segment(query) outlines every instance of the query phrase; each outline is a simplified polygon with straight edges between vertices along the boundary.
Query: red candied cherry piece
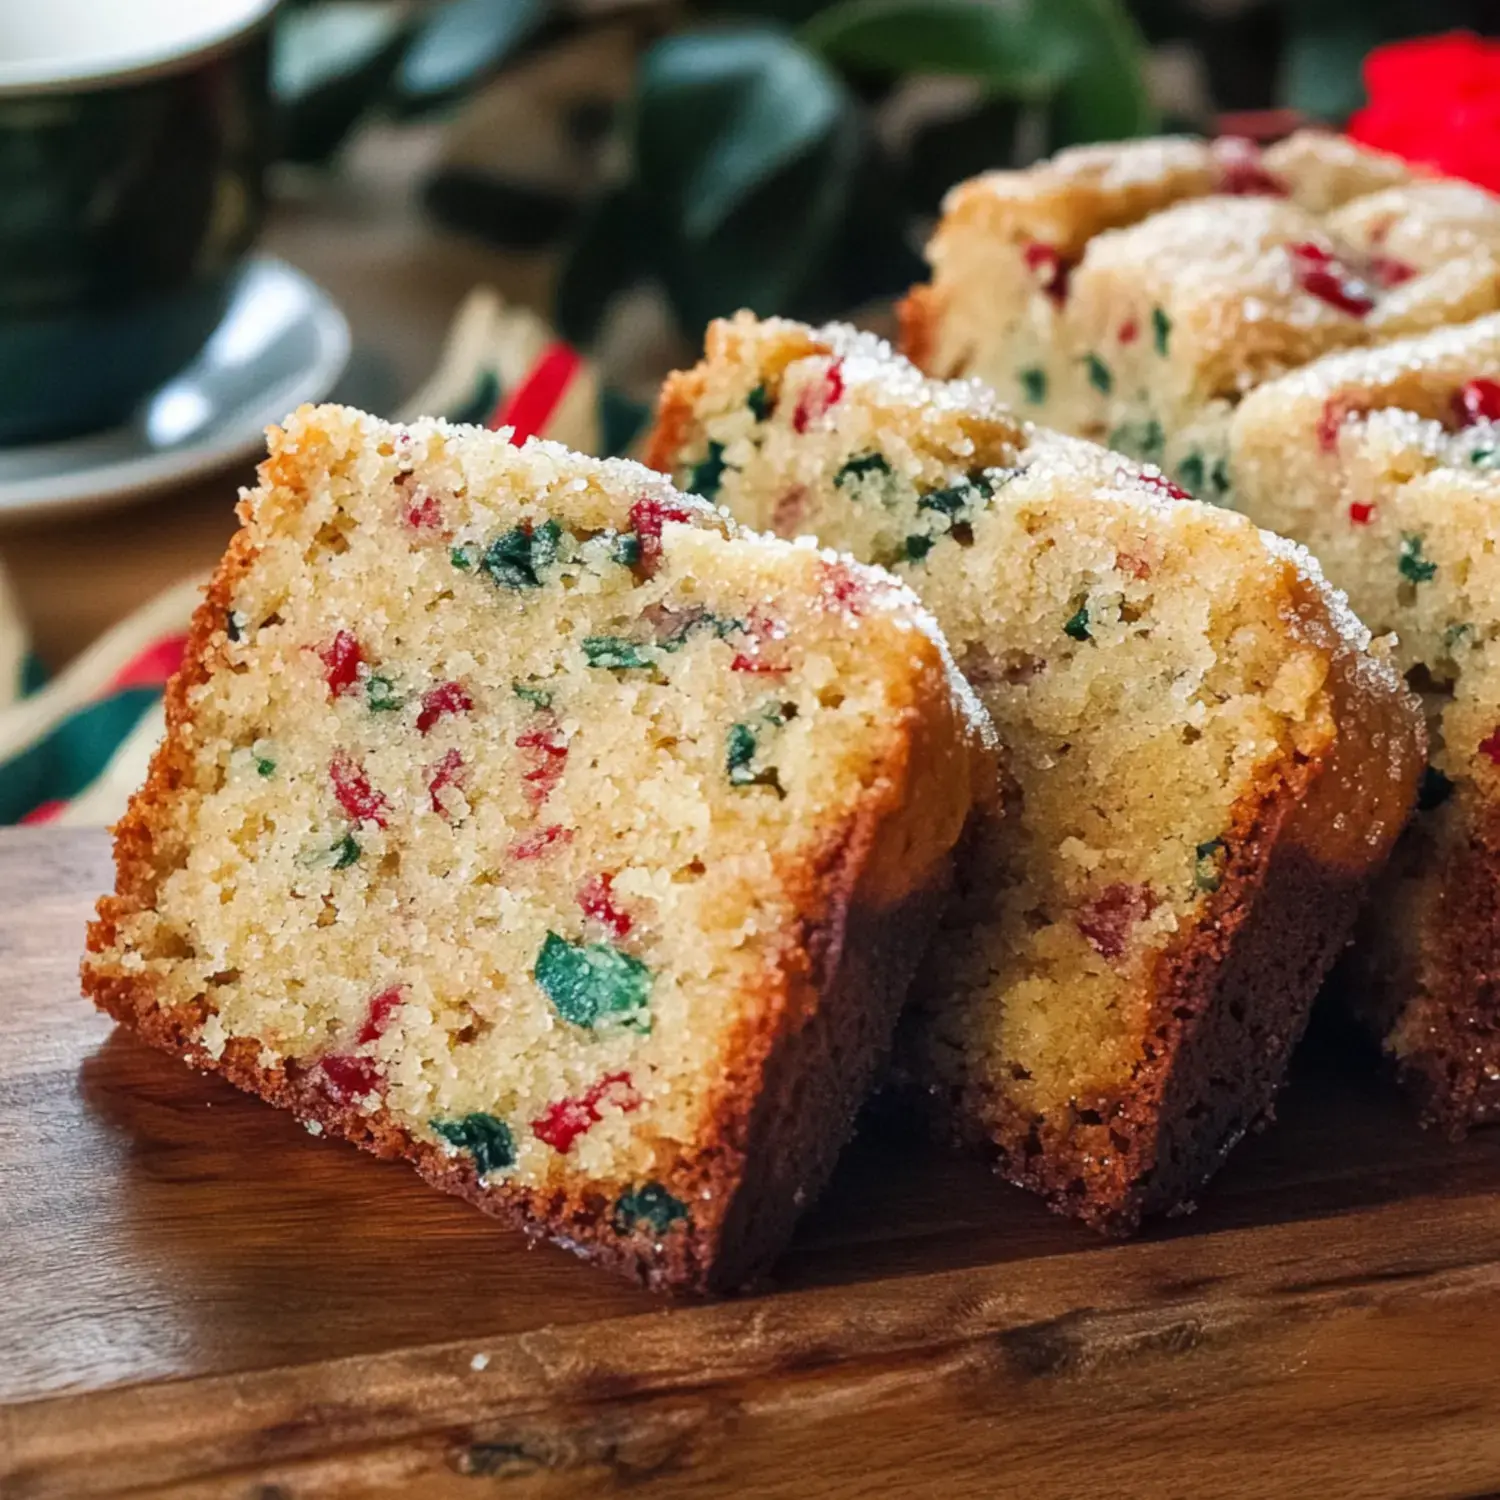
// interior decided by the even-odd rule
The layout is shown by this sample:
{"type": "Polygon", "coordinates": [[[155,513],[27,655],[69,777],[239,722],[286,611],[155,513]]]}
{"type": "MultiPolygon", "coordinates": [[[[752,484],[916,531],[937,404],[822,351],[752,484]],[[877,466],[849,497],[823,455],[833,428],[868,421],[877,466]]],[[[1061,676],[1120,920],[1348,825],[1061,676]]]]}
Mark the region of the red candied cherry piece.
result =
{"type": "Polygon", "coordinates": [[[1311,242],[1301,242],[1288,247],[1296,268],[1296,278],[1300,287],[1310,295],[1352,316],[1364,317],[1375,307],[1375,300],[1365,284],[1342,267],[1330,252],[1311,242]]]}
{"type": "Polygon", "coordinates": [[[1355,525],[1368,525],[1372,521],[1375,510],[1374,504],[1365,502],[1351,502],[1349,509],[1350,520],[1355,525]]]}
{"type": "Polygon", "coordinates": [[[440,533],[443,529],[443,517],[441,505],[437,497],[426,493],[422,493],[409,501],[405,509],[404,518],[406,525],[414,531],[430,533],[440,533]]]}
{"type": "Polygon", "coordinates": [[[829,366],[821,379],[805,387],[799,395],[793,414],[793,428],[799,434],[805,433],[810,423],[821,418],[842,399],[844,391],[841,360],[835,359],[829,366]]]}
{"type": "Polygon", "coordinates": [[[562,778],[568,753],[568,746],[554,717],[544,714],[541,721],[518,736],[515,742],[517,747],[530,753],[531,765],[522,775],[526,799],[533,809],[540,807],[562,778]]]}
{"type": "Polygon", "coordinates": [[[337,1103],[348,1103],[376,1092],[380,1083],[379,1071],[373,1059],[345,1054],[334,1054],[323,1057],[317,1064],[325,1092],[337,1103]]]}
{"type": "Polygon", "coordinates": [[[511,845],[509,853],[512,858],[523,861],[539,858],[553,847],[570,842],[574,836],[574,831],[561,825],[549,825],[516,841],[511,845]]]}
{"type": "Polygon", "coordinates": [[[1497,728],[1485,739],[1479,744],[1478,751],[1494,764],[1500,765],[1500,728],[1497,728]]]}
{"type": "Polygon", "coordinates": [[[846,565],[838,563],[826,563],[822,565],[820,593],[824,608],[843,610],[854,615],[861,614],[868,600],[868,591],[864,582],[846,565]]]}
{"type": "Polygon", "coordinates": [[[738,651],[731,662],[731,670],[744,673],[781,675],[791,671],[790,665],[768,660],[763,653],[768,644],[785,637],[785,626],[757,610],[752,612],[746,631],[748,637],[746,649],[738,651]]]}
{"type": "Polygon", "coordinates": [[[644,497],[633,504],[629,516],[629,526],[639,539],[641,571],[648,576],[654,573],[660,560],[662,550],[661,537],[665,522],[690,522],[694,513],[685,507],[651,497],[644,497]]]}
{"type": "Polygon", "coordinates": [[[1288,187],[1262,164],[1260,147],[1254,140],[1239,136],[1225,136],[1214,143],[1220,169],[1219,192],[1228,195],[1287,197],[1288,187]]]}
{"type": "Polygon", "coordinates": [[[355,686],[358,681],[358,670],[363,661],[362,649],[356,637],[348,630],[340,629],[329,643],[317,649],[317,653],[325,668],[325,680],[332,696],[337,697],[355,686]]]}
{"type": "Polygon", "coordinates": [[[423,735],[427,734],[442,716],[470,712],[475,707],[471,695],[460,683],[448,681],[429,689],[423,696],[417,722],[417,729],[423,735]]]}
{"type": "Polygon", "coordinates": [[[1119,328],[1117,337],[1120,344],[1128,345],[1134,342],[1139,334],[1139,322],[1133,318],[1128,318],[1119,328]]]}
{"type": "Polygon", "coordinates": [[[1470,380],[1453,397],[1453,409],[1458,420],[1466,426],[1483,421],[1500,422],[1500,382],[1482,377],[1470,380]]]}
{"type": "Polygon", "coordinates": [[[551,1105],[531,1126],[537,1137],[561,1153],[567,1153],[576,1139],[601,1118],[599,1106],[607,1098],[624,1112],[635,1111],[641,1101],[628,1071],[604,1076],[582,1095],[563,1099],[551,1105]]]}
{"type": "Polygon", "coordinates": [[[625,938],[633,929],[633,920],[629,913],[622,909],[614,898],[612,890],[612,874],[602,873],[591,877],[580,886],[577,895],[578,904],[585,915],[605,926],[618,938],[625,938]]]}
{"type": "Polygon", "coordinates": [[[1054,246],[1038,241],[1031,241],[1024,246],[1023,254],[1027,267],[1035,273],[1042,288],[1056,305],[1061,306],[1067,298],[1071,268],[1054,246]]]}
{"type": "Polygon", "coordinates": [[[384,795],[374,789],[362,767],[347,753],[340,751],[330,760],[329,773],[337,800],[346,814],[356,822],[372,821],[380,828],[388,827],[389,804],[384,795]]]}
{"type": "Polygon", "coordinates": [[[1320,450],[1329,453],[1336,451],[1342,426],[1347,418],[1363,411],[1362,405],[1351,397],[1339,395],[1330,398],[1324,405],[1316,426],[1316,434],[1320,450]]]}
{"type": "Polygon", "coordinates": [[[1079,911],[1074,920],[1080,931],[1100,955],[1109,959],[1118,958],[1124,953],[1130,928],[1149,915],[1157,902],[1147,886],[1115,883],[1106,887],[1079,911]]]}
{"type": "Polygon", "coordinates": [[[1194,498],[1189,491],[1161,474],[1144,473],[1137,477],[1141,486],[1154,490],[1176,500],[1190,500],[1194,498]]]}
{"type": "Polygon", "coordinates": [[[451,787],[462,787],[466,778],[466,769],[463,757],[457,749],[449,749],[430,772],[428,786],[433,810],[441,814],[447,811],[442,802],[441,793],[451,787]]]}
{"type": "Polygon", "coordinates": [[[1397,258],[1383,255],[1376,255],[1368,259],[1366,263],[1371,275],[1385,288],[1394,288],[1412,279],[1417,273],[1416,268],[1410,264],[1397,258]]]}
{"type": "Polygon", "coordinates": [[[356,1035],[356,1044],[363,1044],[375,1041],[387,1030],[394,1015],[404,1002],[406,993],[403,987],[395,986],[376,995],[369,1001],[365,1019],[356,1035]]]}

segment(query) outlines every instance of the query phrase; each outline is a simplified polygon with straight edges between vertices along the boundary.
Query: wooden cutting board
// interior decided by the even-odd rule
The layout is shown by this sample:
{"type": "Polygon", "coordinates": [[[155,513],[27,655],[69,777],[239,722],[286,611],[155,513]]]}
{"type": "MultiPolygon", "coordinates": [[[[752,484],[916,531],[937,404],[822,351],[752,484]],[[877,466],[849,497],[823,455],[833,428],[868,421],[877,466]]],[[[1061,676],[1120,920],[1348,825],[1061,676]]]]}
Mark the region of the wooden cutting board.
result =
{"type": "Polygon", "coordinates": [[[308,1136],[292,1120],[117,1033],[79,998],[75,975],[85,917],[110,871],[102,834],[37,830],[0,833],[0,1497],[139,1495],[245,1500],[572,1496],[935,1497],[1476,1496],[1500,1492],[1500,1130],[1454,1146],[1417,1130],[1367,1060],[1329,1042],[1302,1058],[1276,1127],[1244,1145],[1192,1214],[1125,1245],[1104,1242],[964,1162],[875,1130],[856,1143],[765,1294],[725,1302],[667,1304],[546,1247],[533,1250],[468,1207],[425,1188],[408,1170],[308,1136]]]}

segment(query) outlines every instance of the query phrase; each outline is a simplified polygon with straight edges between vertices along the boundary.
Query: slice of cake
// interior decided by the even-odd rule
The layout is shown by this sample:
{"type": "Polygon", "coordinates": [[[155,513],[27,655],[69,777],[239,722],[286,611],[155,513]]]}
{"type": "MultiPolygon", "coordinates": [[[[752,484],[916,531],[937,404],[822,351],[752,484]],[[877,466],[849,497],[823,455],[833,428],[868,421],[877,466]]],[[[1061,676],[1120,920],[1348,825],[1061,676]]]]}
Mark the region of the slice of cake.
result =
{"type": "Polygon", "coordinates": [[[118,882],[90,931],[83,985],[101,1007],[160,1046],[381,1155],[406,1157],[430,1181],[511,1222],[662,1287],[733,1287],[765,1267],[825,1178],[871,1079],[949,886],[950,851],[994,767],[977,708],[914,596],[885,576],[808,547],[743,534],[642,467],[431,421],[400,429],[340,408],[304,409],[278,432],[168,695],[168,737],[116,834],[118,882]]]}
{"type": "Polygon", "coordinates": [[[1040,300],[1015,247],[1025,225],[1017,206],[1056,181],[1055,161],[1010,175],[1001,209],[993,175],[955,188],[928,249],[933,284],[915,289],[901,310],[905,348],[929,374],[978,376],[1037,419],[1160,465],[1201,497],[1230,504],[1234,480],[1226,453],[1231,410],[1254,386],[1338,348],[1371,344],[1482,315],[1500,307],[1500,199],[1470,185],[1414,177],[1401,163],[1330,136],[1307,131],[1264,153],[1229,141],[1149,143],[1104,148],[1095,173],[1106,182],[1158,148],[1209,155],[1218,174],[1169,174],[1154,203],[1139,194],[1112,216],[1074,212],[1069,219],[1067,275],[1051,282],[1052,297],[1040,300]],[[1224,170],[1232,145],[1242,153],[1237,179],[1224,170]]]}
{"type": "Polygon", "coordinates": [[[1330,357],[1253,393],[1235,415],[1231,436],[1238,500],[1252,518],[1309,544],[1372,628],[1397,632],[1400,664],[1427,701],[1433,752],[1418,813],[1371,908],[1344,987],[1423,1102],[1427,1117],[1454,1132],[1500,1116],[1500,591],[1500,315],[1366,352],[1330,357]]]}
{"type": "Polygon", "coordinates": [[[1306,554],[1234,515],[1193,503],[1170,482],[1089,444],[1026,429],[976,382],[931,382],[873,338],[742,316],[710,327],[705,361],[665,385],[649,460],[753,525],[817,538],[893,568],[924,596],[997,724],[1019,789],[998,834],[971,849],[962,893],[917,987],[899,1063],[930,1094],[947,1134],[992,1146],[1004,1174],[1102,1228],[1128,1230],[1142,1214],[1182,1204],[1271,1102],[1322,976],[1345,940],[1360,892],[1402,827],[1423,759],[1420,716],[1411,697],[1306,554]]]}

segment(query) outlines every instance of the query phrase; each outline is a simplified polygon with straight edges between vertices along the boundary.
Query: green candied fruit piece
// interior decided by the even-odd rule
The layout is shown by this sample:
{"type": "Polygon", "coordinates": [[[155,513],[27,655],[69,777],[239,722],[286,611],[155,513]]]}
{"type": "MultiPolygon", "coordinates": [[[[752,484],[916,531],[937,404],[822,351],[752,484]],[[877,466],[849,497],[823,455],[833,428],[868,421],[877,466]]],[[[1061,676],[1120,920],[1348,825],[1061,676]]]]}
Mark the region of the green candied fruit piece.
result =
{"type": "Polygon", "coordinates": [[[686,485],[688,491],[710,500],[715,498],[721,485],[724,471],[726,466],[723,460],[724,445],[711,440],[705,458],[693,465],[689,473],[686,485]]]}
{"type": "Polygon", "coordinates": [[[1206,893],[1217,892],[1222,882],[1223,869],[1228,851],[1224,839],[1217,838],[1195,846],[1194,885],[1198,891],[1206,893]]]}
{"type": "Polygon", "coordinates": [[[1121,424],[1110,433],[1107,441],[1109,447],[1150,462],[1159,462],[1165,445],[1165,434],[1159,422],[1152,417],[1142,422],[1121,424]]]}
{"type": "Polygon", "coordinates": [[[904,560],[913,563],[923,562],[935,544],[935,539],[930,536],[919,534],[913,534],[906,537],[904,544],[904,560]]]}
{"type": "Polygon", "coordinates": [[[1113,378],[1109,368],[1096,353],[1090,352],[1084,358],[1089,383],[1101,394],[1108,396],[1113,389],[1113,378]]]}
{"type": "Polygon", "coordinates": [[[461,571],[473,571],[479,559],[479,549],[471,543],[452,546],[450,553],[450,562],[453,567],[461,571]]]}
{"type": "Polygon", "coordinates": [[[1177,466],[1177,474],[1183,485],[1196,496],[1204,489],[1205,473],[1205,462],[1202,454],[1195,450],[1186,455],[1177,466]]]}
{"type": "Polygon", "coordinates": [[[264,778],[268,778],[274,774],[278,766],[274,759],[264,755],[255,755],[254,764],[257,774],[264,778]]]}
{"type": "Polygon", "coordinates": [[[1401,576],[1414,585],[1429,581],[1435,576],[1438,568],[1437,563],[1424,557],[1424,538],[1418,533],[1402,532],[1397,564],[1401,576]]]}
{"type": "Polygon", "coordinates": [[[655,663],[643,654],[638,645],[622,637],[606,636],[593,636],[584,638],[582,647],[588,666],[617,671],[636,669],[651,669],[655,663]]]}
{"type": "Polygon", "coordinates": [[[1500,468],[1500,445],[1491,444],[1474,448],[1469,455],[1469,461],[1471,465],[1483,469],[1489,469],[1500,468]]]}
{"type": "Polygon", "coordinates": [[[616,1233],[626,1235],[643,1223],[657,1234],[664,1234],[675,1221],[687,1222],[689,1217],[686,1205],[666,1190],[659,1182],[649,1182],[621,1196],[615,1205],[614,1222],[616,1233]]]}
{"type": "Polygon", "coordinates": [[[366,680],[366,696],[367,706],[373,711],[380,712],[400,709],[404,700],[397,694],[394,684],[390,678],[380,675],[375,675],[366,680]]]}
{"type": "Polygon", "coordinates": [[[777,769],[773,767],[756,770],[753,764],[759,752],[759,743],[754,724],[747,722],[736,722],[729,730],[726,741],[725,768],[730,784],[737,787],[752,786],[766,786],[774,790],[778,796],[785,796],[777,769]]]}
{"type": "Polygon", "coordinates": [[[589,1029],[608,1024],[646,1032],[650,1030],[649,1004],[654,975],[645,963],[609,944],[575,944],[549,931],[533,968],[536,981],[564,1021],[589,1029]]]}
{"type": "Polygon", "coordinates": [[[485,551],[479,565],[498,585],[515,590],[541,587],[539,571],[556,560],[562,529],[555,520],[550,520],[530,530],[524,527],[516,527],[498,537],[485,551]]]}
{"type": "Polygon", "coordinates": [[[1429,764],[1424,770],[1419,785],[1417,800],[1418,811],[1431,811],[1442,805],[1453,795],[1454,783],[1448,776],[1434,766],[1429,764]]]}
{"type": "Polygon", "coordinates": [[[1091,639],[1089,610],[1086,604],[1079,607],[1063,626],[1064,633],[1076,641],[1083,642],[1091,639]]]}
{"type": "Polygon", "coordinates": [[[843,464],[834,476],[835,486],[843,487],[847,482],[855,482],[873,473],[887,478],[892,472],[891,467],[883,455],[877,452],[873,451],[852,457],[843,464]]]}
{"type": "Polygon", "coordinates": [[[332,868],[336,870],[346,869],[357,862],[361,853],[360,845],[352,833],[347,833],[332,849],[332,868]]]}
{"type": "Polygon", "coordinates": [[[747,403],[756,421],[763,422],[769,418],[774,409],[774,403],[764,384],[759,384],[750,392],[747,403]]]}
{"type": "Polygon", "coordinates": [[[1227,494],[1232,487],[1228,467],[1227,459],[1220,457],[1213,464],[1210,476],[1210,481],[1217,496],[1221,497],[1227,494]]]}
{"type": "Polygon", "coordinates": [[[429,1123],[433,1132],[456,1148],[472,1155],[478,1175],[482,1178],[496,1171],[512,1166],[516,1160],[513,1134],[505,1122],[488,1113],[474,1112],[455,1120],[434,1119],[429,1123]]]}
{"type": "Polygon", "coordinates": [[[673,629],[658,638],[655,644],[662,650],[673,653],[683,648],[694,634],[709,632],[722,641],[732,634],[746,631],[748,627],[744,620],[720,616],[707,609],[685,612],[673,629]]]}
{"type": "Polygon", "coordinates": [[[641,558],[640,537],[634,532],[624,532],[616,538],[611,554],[613,561],[624,567],[633,569],[639,565],[641,558]]]}
{"type": "Polygon", "coordinates": [[[1029,367],[1019,371],[1019,378],[1025,399],[1032,404],[1042,404],[1047,399],[1048,385],[1048,378],[1045,370],[1039,367],[1029,367]]]}
{"type": "Polygon", "coordinates": [[[1151,320],[1154,346],[1158,355],[1165,357],[1168,353],[1170,335],[1172,328],[1171,320],[1163,308],[1157,306],[1152,309],[1151,320]]]}
{"type": "Polygon", "coordinates": [[[512,681],[512,691],[515,696],[539,709],[546,709],[552,707],[553,697],[551,692],[533,687],[518,681],[512,681]]]}

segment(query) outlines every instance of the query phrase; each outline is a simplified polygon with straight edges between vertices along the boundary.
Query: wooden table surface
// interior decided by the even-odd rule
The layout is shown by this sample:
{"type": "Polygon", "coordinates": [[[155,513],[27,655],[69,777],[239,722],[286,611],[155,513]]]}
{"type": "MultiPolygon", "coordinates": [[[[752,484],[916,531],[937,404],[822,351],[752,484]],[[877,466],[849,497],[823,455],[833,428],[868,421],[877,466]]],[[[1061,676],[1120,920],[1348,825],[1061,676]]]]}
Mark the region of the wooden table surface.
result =
{"type": "Polygon", "coordinates": [[[1193,1214],[1128,1244],[1108,1244],[992,1179],[977,1163],[941,1156],[885,1127],[866,1130],[763,1294],[715,1303],[665,1303],[549,1247],[534,1248],[395,1165],[308,1135],[289,1118],[116,1032],[78,996],[76,969],[85,915],[110,873],[105,836],[91,831],[21,830],[0,835],[0,1471],[5,1500],[94,1495],[292,1500],[598,1495],[796,1497],[1182,1496],[1471,1497],[1500,1493],[1500,1130],[1455,1146],[1414,1129],[1395,1094],[1363,1062],[1327,1045],[1302,1058],[1277,1126],[1242,1146],[1193,1214]]]}

